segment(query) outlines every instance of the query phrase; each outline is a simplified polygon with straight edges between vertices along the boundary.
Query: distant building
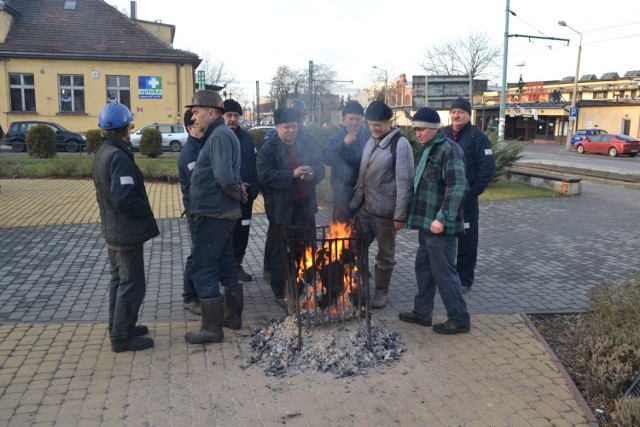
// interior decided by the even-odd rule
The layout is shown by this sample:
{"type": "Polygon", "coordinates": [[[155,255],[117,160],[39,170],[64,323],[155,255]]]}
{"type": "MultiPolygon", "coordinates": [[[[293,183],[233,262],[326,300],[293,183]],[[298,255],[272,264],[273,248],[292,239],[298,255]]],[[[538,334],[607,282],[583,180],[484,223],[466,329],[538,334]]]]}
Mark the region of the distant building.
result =
{"type": "Polygon", "coordinates": [[[194,72],[201,61],[197,54],[172,48],[175,26],[155,22],[137,21],[133,7],[131,19],[101,0],[38,0],[7,0],[0,3],[0,109],[3,117],[0,122],[4,125],[16,120],[35,120],[54,121],[73,131],[84,131],[97,128],[98,114],[107,102],[116,100],[130,107],[137,126],[158,122],[170,123],[179,121],[184,107],[191,99],[194,89],[194,72]]]}

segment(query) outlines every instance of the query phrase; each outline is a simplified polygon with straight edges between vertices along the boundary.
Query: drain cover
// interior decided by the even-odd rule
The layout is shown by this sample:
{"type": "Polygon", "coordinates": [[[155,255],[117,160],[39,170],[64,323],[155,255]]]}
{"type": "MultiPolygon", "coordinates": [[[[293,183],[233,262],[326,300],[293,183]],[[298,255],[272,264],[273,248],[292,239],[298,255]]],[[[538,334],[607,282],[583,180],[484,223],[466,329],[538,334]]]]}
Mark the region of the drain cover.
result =
{"type": "Polygon", "coordinates": [[[640,396],[640,374],[635,380],[628,390],[624,393],[624,397],[627,398],[639,398],[640,396]]]}

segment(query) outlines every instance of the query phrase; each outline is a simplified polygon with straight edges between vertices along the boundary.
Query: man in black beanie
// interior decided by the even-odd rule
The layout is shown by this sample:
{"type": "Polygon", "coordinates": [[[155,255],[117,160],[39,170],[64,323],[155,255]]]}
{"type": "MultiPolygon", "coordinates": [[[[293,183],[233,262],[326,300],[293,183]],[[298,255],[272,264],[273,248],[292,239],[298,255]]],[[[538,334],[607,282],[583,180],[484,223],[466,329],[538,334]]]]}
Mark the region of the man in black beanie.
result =
{"type": "Polygon", "coordinates": [[[472,110],[469,101],[459,96],[451,105],[450,114],[451,125],[444,128],[445,135],[460,145],[464,152],[466,169],[466,176],[470,189],[464,205],[464,221],[465,233],[459,237],[458,242],[457,267],[464,293],[470,291],[474,281],[474,272],[477,259],[479,215],[479,207],[478,198],[492,180],[496,168],[490,140],[480,129],[470,123],[472,110]]]}
{"type": "Polygon", "coordinates": [[[378,245],[375,269],[375,293],[371,304],[371,308],[383,308],[387,303],[387,295],[395,262],[396,232],[406,227],[408,209],[413,189],[414,162],[412,149],[408,140],[400,133],[400,129],[391,127],[392,110],[382,101],[374,101],[368,107],[365,114],[371,134],[363,150],[358,179],[350,207],[356,214],[356,222],[358,230],[365,239],[368,247],[376,238],[378,245]]]}
{"type": "Polygon", "coordinates": [[[331,168],[331,184],[333,199],[333,221],[348,222],[352,217],[349,207],[357,180],[362,153],[365,143],[370,138],[370,133],[367,128],[363,126],[364,110],[361,104],[356,101],[348,101],[345,105],[342,112],[342,120],[343,128],[330,137],[322,153],[324,163],[331,168]]]}
{"type": "Polygon", "coordinates": [[[248,185],[248,193],[249,197],[246,203],[241,204],[242,217],[238,221],[234,230],[233,239],[233,245],[234,253],[239,280],[246,282],[252,281],[252,276],[243,269],[242,264],[248,243],[252,213],[253,202],[258,195],[260,186],[257,176],[255,153],[256,152],[252,137],[247,131],[240,126],[240,117],[244,114],[241,105],[236,101],[232,99],[228,99],[224,101],[224,119],[225,123],[236,135],[240,141],[241,155],[241,159],[240,176],[244,183],[248,185]]]}

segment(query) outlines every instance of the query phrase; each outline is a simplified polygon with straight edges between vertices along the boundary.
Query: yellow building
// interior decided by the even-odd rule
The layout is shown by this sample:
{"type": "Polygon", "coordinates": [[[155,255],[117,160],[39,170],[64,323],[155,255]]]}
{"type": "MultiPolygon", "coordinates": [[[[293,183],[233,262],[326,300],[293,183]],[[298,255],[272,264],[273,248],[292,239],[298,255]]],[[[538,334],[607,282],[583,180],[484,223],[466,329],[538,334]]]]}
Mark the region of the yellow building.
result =
{"type": "Polygon", "coordinates": [[[194,91],[194,73],[201,60],[196,54],[171,47],[175,26],[132,20],[102,0],[39,0],[36,8],[31,0],[7,0],[0,3],[0,123],[4,128],[13,121],[26,120],[54,121],[72,131],[81,132],[97,128],[98,114],[107,101],[117,100],[131,108],[137,128],[150,123],[178,123],[194,91]]]}

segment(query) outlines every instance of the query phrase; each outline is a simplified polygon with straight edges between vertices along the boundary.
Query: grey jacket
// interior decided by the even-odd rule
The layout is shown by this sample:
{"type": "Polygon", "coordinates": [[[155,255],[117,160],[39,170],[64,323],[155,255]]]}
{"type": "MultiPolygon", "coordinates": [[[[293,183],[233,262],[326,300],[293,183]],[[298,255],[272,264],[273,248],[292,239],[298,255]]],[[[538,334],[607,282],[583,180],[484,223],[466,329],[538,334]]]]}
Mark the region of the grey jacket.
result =
{"type": "Polygon", "coordinates": [[[235,134],[225,125],[221,115],[209,126],[203,138],[205,142],[196,161],[191,178],[190,192],[191,206],[191,213],[219,217],[236,210],[240,218],[241,185],[242,181],[239,174],[241,161],[240,144],[235,134]]]}
{"type": "Polygon", "coordinates": [[[413,191],[414,161],[412,149],[408,140],[403,135],[399,138],[397,146],[395,171],[392,170],[393,160],[390,147],[390,139],[397,133],[401,131],[397,128],[393,128],[379,143],[371,136],[367,142],[363,151],[358,179],[355,190],[354,196],[350,205],[352,211],[363,209],[376,216],[406,222],[407,214],[413,191]]]}

